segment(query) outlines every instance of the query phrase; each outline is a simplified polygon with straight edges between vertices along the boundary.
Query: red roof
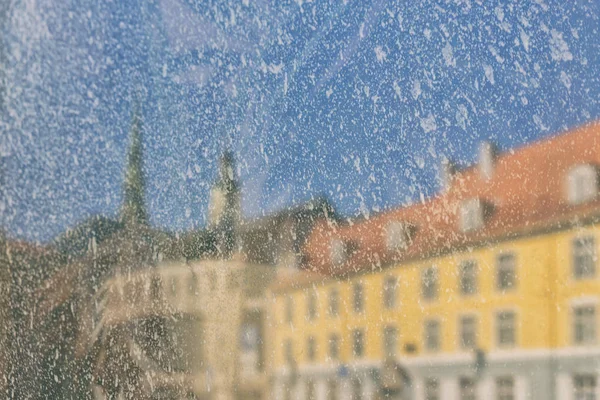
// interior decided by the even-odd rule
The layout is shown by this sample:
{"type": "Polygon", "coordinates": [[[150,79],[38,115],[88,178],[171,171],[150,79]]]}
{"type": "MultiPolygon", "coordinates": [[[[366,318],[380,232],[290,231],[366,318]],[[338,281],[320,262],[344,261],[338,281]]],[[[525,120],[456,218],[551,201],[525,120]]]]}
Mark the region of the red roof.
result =
{"type": "Polygon", "coordinates": [[[493,176],[488,180],[482,177],[476,165],[455,173],[449,189],[421,203],[417,203],[378,214],[369,219],[336,225],[323,220],[316,225],[305,245],[306,269],[329,275],[341,275],[380,268],[393,262],[434,256],[463,247],[551,228],[600,215],[600,197],[578,206],[567,203],[565,183],[567,171],[573,166],[580,164],[600,164],[600,122],[596,122],[497,156],[493,176]],[[478,198],[492,205],[492,210],[483,227],[476,231],[464,233],[459,228],[459,206],[465,200],[478,198]],[[416,227],[411,242],[406,249],[396,252],[387,250],[384,230],[390,221],[408,223],[416,227]],[[354,249],[343,264],[334,267],[330,260],[330,246],[333,239],[340,239],[354,249]]]}

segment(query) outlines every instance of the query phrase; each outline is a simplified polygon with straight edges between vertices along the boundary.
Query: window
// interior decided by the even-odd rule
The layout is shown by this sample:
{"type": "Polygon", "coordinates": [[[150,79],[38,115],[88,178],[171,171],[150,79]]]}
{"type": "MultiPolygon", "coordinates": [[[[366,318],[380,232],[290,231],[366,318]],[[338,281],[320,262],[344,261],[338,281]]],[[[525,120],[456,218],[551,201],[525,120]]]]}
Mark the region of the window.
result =
{"type": "Polygon", "coordinates": [[[338,398],[337,394],[338,390],[338,386],[336,380],[332,379],[327,381],[327,399],[330,400],[337,400],[338,398]]]}
{"type": "Polygon", "coordinates": [[[396,303],[396,299],[397,277],[389,277],[385,278],[384,282],[383,293],[383,301],[385,309],[391,309],[395,308],[396,303]]]}
{"type": "Polygon", "coordinates": [[[310,290],[307,294],[307,316],[309,321],[312,321],[316,318],[317,314],[317,301],[316,294],[314,290],[310,290]]]}
{"type": "Polygon", "coordinates": [[[469,350],[474,349],[477,345],[477,320],[475,316],[464,316],[460,318],[460,327],[459,325],[460,333],[459,335],[460,339],[460,345],[462,349],[469,350]]]}
{"type": "Polygon", "coordinates": [[[291,339],[287,339],[284,346],[284,356],[285,362],[289,365],[294,363],[293,346],[292,341],[291,339]]]}
{"type": "Polygon", "coordinates": [[[424,387],[425,391],[425,400],[438,400],[440,399],[439,386],[439,381],[435,378],[429,378],[425,379],[424,387]]]}
{"type": "Polygon", "coordinates": [[[464,295],[471,295],[477,293],[477,265],[475,261],[466,261],[461,263],[459,270],[460,292],[464,295]]]}
{"type": "Polygon", "coordinates": [[[513,289],[516,285],[516,262],[514,254],[510,253],[502,253],[497,258],[496,285],[497,289],[501,291],[507,291],[513,289]]]}
{"type": "Polygon", "coordinates": [[[484,205],[482,201],[477,198],[466,200],[461,204],[460,211],[460,228],[463,232],[467,232],[476,230],[482,227],[484,223],[484,205]]]}
{"type": "Polygon", "coordinates": [[[497,343],[498,347],[511,347],[516,344],[515,329],[515,313],[511,311],[504,311],[502,312],[498,312],[496,316],[497,338],[497,343]]]}
{"type": "Polygon", "coordinates": [[[426,320],[424,327],[424,346],[426,350],[431,352],[438,351],[440,347],[440,324],[438,320],[426,320]]]}
{"type": "Polygon", "coordinates": [[[353,286],[353,308],[355,313],[360,313],[363,311],[364,307],[364,300],[363,285],[360,283],[355,283],[353,286]]]}
{"type": "Polygon", "coordinates": [[[307,357],[308,361],[315,361],[316,355],[316,340],[314,337],[310,336],[307,340],[307,357]]]}
{"type": "Polygon", "coordinates": [[[331,360],[338,360],[339,358],[339,347],[340,345],[339,340],[339,336],[336,334],[332,334],[329,338],[329,356],[331,360]]]}
{"type": "Polygon", "coordinates": [[[359,329],[355,329],[352,334],[353,342],[353,356],[356,358],[360,358],[364,356],[364,332],[359,329]]]}
{"type": "Polygon", "coordinates": [[[598,387],[597,382],[597,376],[590,374],[582,374],[573,376],[573,388],[574,400],[596,400],[597,398],[598,387]]]}
{"type": "Polygon", "coordinates": [[[409,226],[407,224],[397,221],[392,221],[387,224],[385,231],[386,237],[386,246],[389,251],[396,251],[405,249],[408,245],[410,240],[409,230],[409,226]]]}
{"type": "Polygon", "coordinates": [[[514,393],[514,379],[511,377],[497,377],[496,380],[496,400],[515,400],[514,393]]]}
{"type": "Polygon", "coordinates": [[[286,322],[288,323],[292,323],[293,321],[293,301],[290,295],[286,298],[285,307],[285,314],[286,322]]]}
{"type": "Polygon", "coordinates": [[[572,167],[567,176],[568,200],[570,204],[581,204],[594,199],[598,193],[598,171],[595,166],[588,164],[585,164],[572,167]]]}
{"type": "Polygon", "coordinates": [[[476,395],[476,388],[475,379],[468,377],[461,377],[459,381],[460,400],[476,400],[477,396],[476,395]]]}
{"type": "Polygon", "coordinates": [[[578,306],[573,308],[573,317],[574,343],[579,345],[592,344],[596,342],[596,320],[595,305],[586,305],[584,306],[578,306]]]}
{"type": "Polygon", "coordinates": [[[330,244],[330,248],[331,254],[330,252],[331,261],[333,265],[338,266],[342,264],[346,261],[347,257],[347,246],[342,240],[338,239],[333,239],[330,244]]]}
{"type": "Polygon", "coordinates": [[[585,279],[594,278],[596,274],[596,265],[597,259],[596,242],[594,236],[587,236],[574,239],[572,244],[573,260],[573,274],[575,279],[585,279]]]}
{"type": "Polygon", "coordinates": [[[199,294],[198,287],[199,286],[198,277],[195,273],[192,273],[191,275],[189,289],[189,294],[196,296],[200,295],[199,294]]]}
{"type": "Polygon", "coordinates": [[[430,267],[423,270],[422,275],[422,296],[424,299],[431,300],[436,299],[438,294],[438,275],[436,267],[430,267]]]}
{"type": "Polygon", "coordinates": [[[174,297],[177,293],[178,289],[178,280],[176,276],[172,276],[171,279],[171,286],[170,284],[171,293],[174,297]]]}
{"type": "Polygon", "coordinates": [[[397,329],[392,326],[386,326],[383,331],[383,354],[384,358],[390,357],[392,358],[396,356],[397,342],[397,329]]]}
{"type": "Polygon", "coordinates": [[[315,384],[314,380],[310,379],[307,380],[306,393],[306,399],[309,400],[314,400],[316,399],[316,395],[315,384]]]}
{"type": "Polygon", "coordinates": [[[329,315],[332,317],[337,317],[339,313],[339,294],[338,290],[334,288],[329,291],[329,315]]]}
{"type": "Polygon", "coordinates": [[[353,378],[351,388],[352,386],[352,400],[362,400],[362,384],[359,378],[353,378]]]}

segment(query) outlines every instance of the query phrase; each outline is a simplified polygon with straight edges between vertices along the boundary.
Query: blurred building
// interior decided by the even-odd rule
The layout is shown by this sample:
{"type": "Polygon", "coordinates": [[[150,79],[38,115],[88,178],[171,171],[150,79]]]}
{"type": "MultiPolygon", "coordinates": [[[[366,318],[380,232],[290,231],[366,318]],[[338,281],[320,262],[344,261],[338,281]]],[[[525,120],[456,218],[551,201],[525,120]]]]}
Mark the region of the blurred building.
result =
{"type": "Polygon", "coordinates": [[[443,191],[425,201],[388,211],[364,220],[333,224],[322,222],[315,227],[306,244],[303,270],[278,279],[271,291],[273,326],[270,369],[274,399],[371,399],[384,393],[388,398],[439,399],[595,399],[600,395],[600,269],[598,263],[600,235],[600,123],[595,123],[501,154],[491,143],[482,143],[478,164],[461,170],[446,161],[442,168],[443,191]]]}
{"type": "MultiPolygon", "coordinates": [[[[315,199],[274,214],[254,219],[243,219],[240,210],[240,187],[231,153],[225,153],[220,161],[219,174],[211,190],[208,227],[175,235],[150,226],[144,200],[145,184],[143,169],[141,116],[136,113],[133,119],[130,148],[125,176],[123,205],[118,220],[94,216],[58,238],[52,247],[62,260],[59,266],[31,285],[22,285],[32,294],[18,309],[28,317],[18,318],[23,328],[22,333],[30,342],[43,344],[39,349],[30,350],[31,366],[18,368],[26,375],[33,377],[32,371],[52,370],[52,374],[42,373],[39,381],[26,385],[19,380],[14,383],[16,398],[38,398],[45,393],[57,398],[214,399],[265,399],[268,393],[265,347],[267,323],[264,294],[279,264],[301,264],[301,249],[313,226],[320,220],[334,218],[332,209],[325,199],[315,199]]],[[[14,357],[11,362],[16,366],[18,358],[14,357]]]]}

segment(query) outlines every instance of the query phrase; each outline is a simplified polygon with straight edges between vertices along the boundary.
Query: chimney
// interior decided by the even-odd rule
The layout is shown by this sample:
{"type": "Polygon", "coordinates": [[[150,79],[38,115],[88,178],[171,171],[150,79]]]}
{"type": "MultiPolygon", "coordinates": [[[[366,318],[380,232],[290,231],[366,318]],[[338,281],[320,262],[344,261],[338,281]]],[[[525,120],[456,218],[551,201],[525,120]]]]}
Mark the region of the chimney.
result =
{"type": "Polygon", "coordinates": [[[479,151],[479,171],[482,178],[487,180],[491,179],[493,175],[498,151],[496,146],[492,143],[488,141],[484,141],[480,144],[479,151]]]}
{"type": "Polygon", "coordinates": [[[441,163],[440,178],[442,189],[443,191],[447,191],[451,186],[452,179],[456,171],[456,167],[452,161],[445,157],[443,157],[441,163]]]}

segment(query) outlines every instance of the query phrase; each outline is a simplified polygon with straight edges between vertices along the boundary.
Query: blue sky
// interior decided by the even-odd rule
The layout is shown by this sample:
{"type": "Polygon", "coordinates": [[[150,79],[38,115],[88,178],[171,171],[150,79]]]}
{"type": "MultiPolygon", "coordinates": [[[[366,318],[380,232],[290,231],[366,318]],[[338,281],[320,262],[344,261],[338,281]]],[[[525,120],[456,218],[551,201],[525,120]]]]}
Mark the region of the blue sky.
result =
{"type": "Polygon", "coordinates": [[[600,117],[600,4],[596,1],[364,1],[326,1],[64,0],[21,0],[14,3],[4,33],[7,59],[5,105],[0,123],[0,151],[5,177],[2,222],[12,236],[45,241],[92,214],[116,215],[121,199],[121,185],[133,99],[141,99],[144,116],[148,206],[152,223],[170,230],[181,230],[204,225],[209,188],[215,177],[217,156],[228,147],[235,151],[243,186],[243,211],[248,217],[270,212],[320,194],[326,195],[341,213],[351,216],[371,213],[429,196],[437,190],[437,171],[442,155],[464,164],[473,163],[479,141],[489,138],[506,150],[600,117]]]}

